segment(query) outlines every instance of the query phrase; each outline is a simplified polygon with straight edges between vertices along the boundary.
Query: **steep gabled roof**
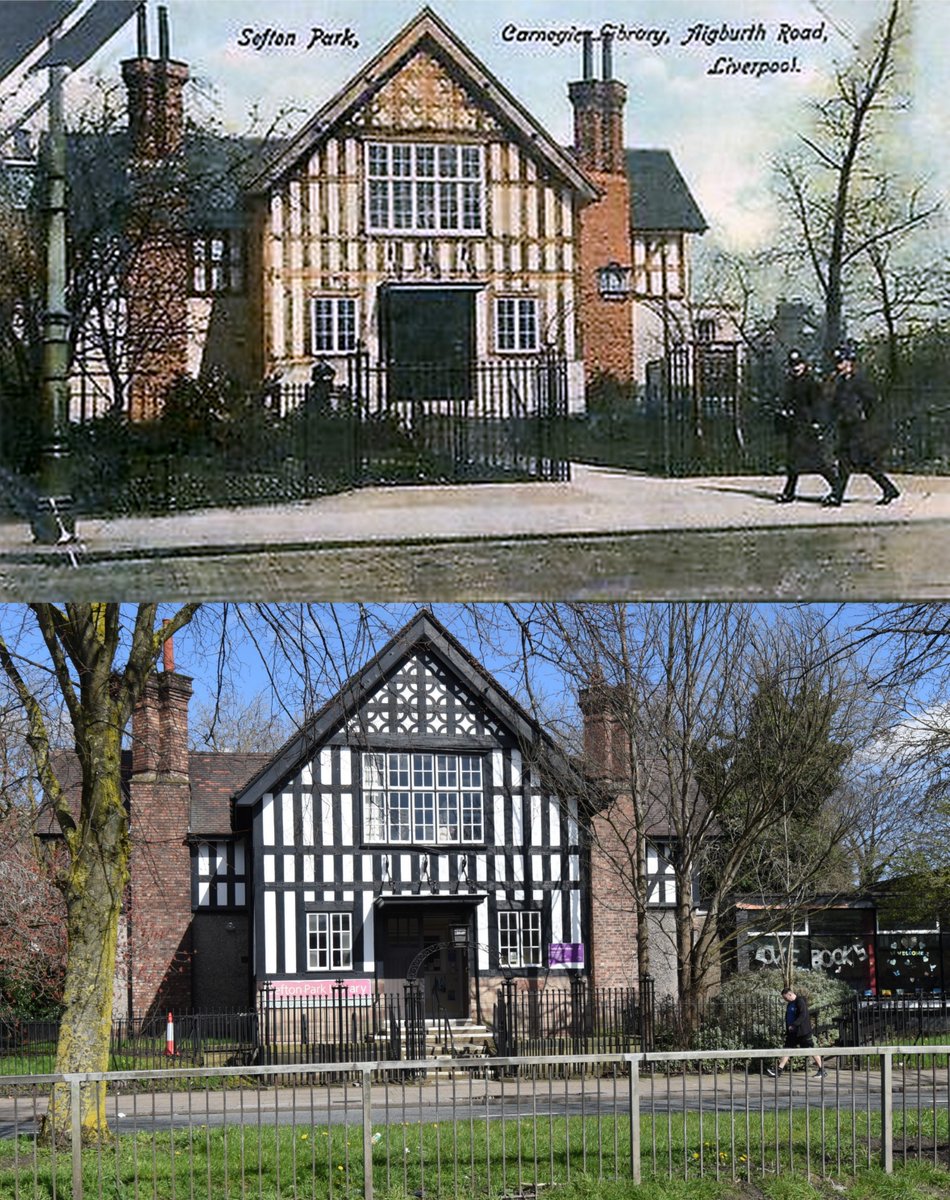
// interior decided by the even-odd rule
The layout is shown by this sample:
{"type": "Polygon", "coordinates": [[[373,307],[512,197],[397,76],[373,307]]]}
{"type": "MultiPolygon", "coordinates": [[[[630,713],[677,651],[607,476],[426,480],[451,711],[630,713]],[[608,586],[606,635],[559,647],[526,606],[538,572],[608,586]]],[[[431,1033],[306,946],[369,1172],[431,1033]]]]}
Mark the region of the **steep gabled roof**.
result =
{"type": "Polygon", "coordinates": [[[660,149],[625,149],[626,171],[630,186],[630,204],[631,226],[635,232],[659,232],[663,231],[701,233],[709,227],[669,151],[660,149]]]}
{"type": "Polygon", "coordinates": [[[577,773],[551,739],[521,706],[428,610],[422,609],[359,671],[353,675],[311,720],[303,730],[289,739],[268,764],[244,785],[234,798],[235,805],[253,805],[265,792],[271,792],[312,757],[315,750],[354,716],[361,706],[415,650],[423,648],[440,661],[472,694],[497,721],[514,734],[525,749],[530,748],[558,781],[579,779],[577,773]]]}
{"type": "Polygon", "coordinates": [[[546,164],[549,170],[581,194],[585,201],[595,200],[599,193],[579,168],[572,155],[560,146],[482,63],[468,49],[429,7],[425,7],[389,43],[307,122],[251,184],[251,192],[265,192],[303,157],[309,154],[327,138],[339,124],[364,105],[409,59],[420,47],[424,47],[449,66],[462,82],[482,97],[484,104],[518,141],[546,164]]]}

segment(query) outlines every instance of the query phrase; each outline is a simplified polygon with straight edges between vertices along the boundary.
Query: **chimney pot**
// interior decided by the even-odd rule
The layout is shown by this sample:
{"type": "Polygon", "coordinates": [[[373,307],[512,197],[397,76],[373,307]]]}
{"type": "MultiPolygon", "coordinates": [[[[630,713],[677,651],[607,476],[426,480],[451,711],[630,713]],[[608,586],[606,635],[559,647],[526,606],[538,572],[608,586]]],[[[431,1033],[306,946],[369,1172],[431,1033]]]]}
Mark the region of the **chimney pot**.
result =
{"type": "Polygon", "coordinates": [[[602,69],[603,81],[607,82],[611,80],[613,75],[612,64],[612,47],[613,35],[605,32],[602,36],[602,69]]]}
{"type": "Polygon", "coordinates": [[[588,31],[583,32],[582,47],[582,74],[583,80],[587,81],[593,79],[594,75],[593,60],[593,34],[588,31]]]}
{"type": "Polygon", "coordinates": [[[159,56],[160,60],[167,61],[170,57],[170,43],[169,30],[168,11],[165,6],[160,6],[158,10],[159,34],[159,56]]]}
{"type": "Polygon", "coordinates": [[[137,10],[136,14],[137,20],[137,58],[144,59],[148,57],[148,45],[147,12],[145,3],[142,3],[137,10]]]}

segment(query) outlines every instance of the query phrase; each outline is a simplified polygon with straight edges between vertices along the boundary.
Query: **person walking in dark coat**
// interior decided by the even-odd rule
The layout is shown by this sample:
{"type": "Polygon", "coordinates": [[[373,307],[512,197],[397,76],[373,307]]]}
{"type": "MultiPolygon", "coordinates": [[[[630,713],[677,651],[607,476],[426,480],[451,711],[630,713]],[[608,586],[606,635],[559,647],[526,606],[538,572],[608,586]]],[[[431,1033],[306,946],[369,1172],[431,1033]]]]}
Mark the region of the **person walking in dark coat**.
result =
{"type": "Polygon", "coordinates": [[[786,381],[782,414],[786,422],[787,440],[787,476],[783,491],[775,498],[780,504],[795,500],[799,475],[807,473],[819,473],[829,485],[828,500],[837,494],[839,483],[835,470],[829,436],[830,424],[828,408],[821,385],[813,374],[807,361],[799,350],[793,349],[788,353],[786,381]]]}
{"type": "Polygon", "coordinates": [[[875,428],[872,418],[875,405],[875,394],[872,385],[862,373],[857,370],[855,349],[848,344],[835,349],[835,374],[832,407],[838,433],[839,479],[836,493],[828,502],[837,505],[842,503],[850,475],[854,473],[866,473],[881,489],[882,494],[877,503],[885,506],[900,496],[899,490],[883,471],[884,450],[879,430],[875,428]]]}
{"type": "MultiPolygon", "coordinates": [[[[786,1003],[785,1026],[786,1030],[785,1045],[788,1050],[810,1049],[814,1047],[811,1019],[807,1003],[804,997],[799,995],[791,988],[784,988],[781,994],[786,1003]]],[[[789,1061],[790,1055],[784,1055],[775,1066],[767,1068],[766,1074],[774,1077],[782,1072],[789,1061]]],[[[816,1064],[816,1077],[824,1077],[826,1073],[823,1067],[821,1056],[816,1053],[812,1055],[816,1064]]]]}

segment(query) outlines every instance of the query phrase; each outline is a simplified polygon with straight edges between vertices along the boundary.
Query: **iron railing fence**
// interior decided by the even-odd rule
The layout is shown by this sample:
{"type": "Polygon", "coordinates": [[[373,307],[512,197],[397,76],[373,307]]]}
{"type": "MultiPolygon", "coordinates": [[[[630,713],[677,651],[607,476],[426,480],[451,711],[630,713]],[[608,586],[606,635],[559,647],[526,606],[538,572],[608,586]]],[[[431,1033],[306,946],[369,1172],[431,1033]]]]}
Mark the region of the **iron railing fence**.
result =
{"type": "Polygon", "coordinates": [[[657,1180],[717,1180],[751,1184],[783,1174],[814,1180],[852,1176],[863,1168],[882,1167],[887,1173],[913,1162],[945,1167],[950,1111],[947,1045],[929,1047],[847,1048],[839,1058],[826,1058],[823,1077],[799,1065],[772,1078],[766,1071],[780,1052],[762,1051],[494,1058],[453,1064],[452,1072],[433,1070],[430,1062],[322,1064],[297,1068],[290,1083],[282,1066],[7,1078],[0,1094],[0,1194],[30,1200],[60,1195],[80,1200],[185,1196],[198,1200],[226,1195],[372,1197],[534,1195],[547,1186],[595,1179],[637,1184],[657,1180]],[[85,1091],[104,1084],[108,1136],[91,1142],[78,1117],[85,1091]]]}
{"type": "Polygon", "coordinates": [[[309,997],[277,998],[265,988],[260,997],[258,1061],[268,1064],[326,1063],[356,1061],[397,1060],[404,1057],[403,1044],[404,1013],[401,997],[395,994],[350,997],[342,980],[331,991],[331,996],[325,999],[309,997]]]}
{"type": "Polygon", "coordinates": [[[505,1056],[572,1053],[623,1053],[652,1048],[653,979],[641,980],[639,987],[589,987],[586,980],[577,979],[571,988],[517,989],[511,981],[497,992],[493,1015],[496,1050],[505,1056]]]}
{"type": "MultiPolygon", "coordinates": [[[[523,990],[512,979],[498,990],[491,1014],[491,1038],[478,1043],[455,1034],[451,1019],[432,1012],[406,992],[350,996],[344,982],[330,986],[327,997],[279,996],[268,987],[261,990],[255,1010],[214,1013],[174,1012],[174,1062],[189,1065],[285,1064],[477,1055],[492,1047],[498,1054],[623,1053],[659,1050],[769,1048],[783,1043],[785,1006],[778,997],[713,997],[690,1013],[674,998],[655,999],[653,979],[644,977],[637,987],[593,988],[579,978],[573,986],[523,990]]],[[[110,1069],[162,1069],[169,1061],[166,1013],[114,1020],[110,1046],[110,1069]]],[[[854,1044],[892,1040],[918,1040],[919,1010],[906,1005],[907,1020],[898,1024],[899,1005],[881,1007],[890,1015],[875,1024],[865,1015],[858,1026],[850,1008],[812,1011],[820,1041],[847,1040],[854,1044]]],[[[15,1020],[0,1023],[0,1062],[6,1071],[53,1071],[59,1022],[15,1020]]],[[[934,1008],[927,1020],[937,1020],[934,1008]]]]}
{"type": "MultiPolygon", "coordinates": [[[[706,475],[779,474],[785,470],[787,457],[787,434],[779,399],[738,394],[701,397],[680,389],[670,397],[631,402],[627,408],[574,419],[571,424],[571,454],[574,459],[670,477],[706,475]]],[[[929,474],[950,473],[950,408],[943,393],[895,388],[880,400],[874,419],[877,437],[885,449],[885,461],[894,471],[929,474]]],[[[826,432],[833,457],[834,431],[826,432]]]]}
{"type": "MultiPolygon", "coordinates": [[[[372,361],[361,347],[345,361],[342,379],[317,366],[312,384],[278,383],[249,391],[188,381],[171,394],[160,419],[132,423],[119,413],[87,417],[68,425],[68,470],[75,509],[82,514],[164,513],[198,508],[299,500],[372,484],[566,479],[569,475],[566,432],[568,375],[564,358],[551,352],[502,362],[476,362],[461,369],[441,364],[398,366],[372,361]]],[[[4,436],[0,418],[0,509],[30,515],[36,502],[35,461],[42,438],[27,439],[21,430],[4,436]]]]}
{"type": "MultiPolygon", "coordinates": [[[[151,1014],[113,1020],[110,1035],[109,1062],[111,1070],[164,1069],[173,1062],[191,1065],[233,1065],[254,1061],[260,1056],[260,1013],[253,1010],[214,1013],[173,1013],[173,1052],[169,1047],[168,1015],[151,1014]]],[[[38,1020],[9,1017],[0,1021],[0,1063],[3,1073],[54,1071],[60,1026],[59,1020],[38,1020]]]]}
{"type": "Polygon", "coordinates": [[[459,365],[438,362],[407,365],[373,362],[365,350],[359,349],[347,359],[345,391],[359,417],[360,449],[364,471],[380,481],[431,481],[468,482],[513,479],[565,480],[569,472],[566,432],[568,381],[566,359],[552,351],[521,359],[470,362],[459,365]]]}
{"type": "Polygon", "coordinates": [[[950,1042],[950,997],[920,994],[916,996],[882,997],[851,996],[843,1007],[839,1019],[839,1036],[842,1043],[857,1045],[874,1045],[892,1042],[912,1043],[920,1046],[935,1041],[950,1042]]]}

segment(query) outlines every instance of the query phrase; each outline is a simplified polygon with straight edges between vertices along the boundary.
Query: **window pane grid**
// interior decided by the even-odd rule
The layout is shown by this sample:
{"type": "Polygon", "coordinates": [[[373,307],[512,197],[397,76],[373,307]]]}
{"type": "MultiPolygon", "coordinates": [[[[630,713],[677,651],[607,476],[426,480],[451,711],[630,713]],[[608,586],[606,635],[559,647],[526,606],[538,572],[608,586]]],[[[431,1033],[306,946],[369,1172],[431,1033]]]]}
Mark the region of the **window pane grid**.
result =
{"type": "Polygon", "coordinates": [[[535,352],[538,348],[538,303],[536,298],[500,297],[496,300],[496,342],[499,351],[522,352],[535,352]]]}
{"type": "Polygon", "coordinates": [[[307,913],[307,939],[308,969],[315,971],[330,971],[352,968],[352,917],[350,913],[331,912],[307,913]]]}
{"type": "Polygon", "coordinates": [[[367,154],[368,196],[367,212],[370,230],[431,231],[478,233],[483,231],[484,160],[481,146],[398,144],[369,144],[367,154]]]}
{"type": "Polygon", "coordinates": [[[335,353],[348,352],[355,347],[357,338],[356,319],[356,299],[351,297],[313,297],[311,304],[311,322],[313,349],[314,353],[335,353]]]}
{"type": "Polygon", "coordinates": [[[482,841],[484,836],[484,807],[481,761],[474,756],[437,755],[417,753],[411,754],[388,753],[363,755],[364,815],[364,838],[370,842],[380,842],[453,844],[482,841]]]}
{"type": "Polygon", "coordinates": [[[503,911],[498,914],[499,944],[499,965],[511,967],[535,967],[541,965],[541,922],[540,913],[535,911],[503,911]]]}

